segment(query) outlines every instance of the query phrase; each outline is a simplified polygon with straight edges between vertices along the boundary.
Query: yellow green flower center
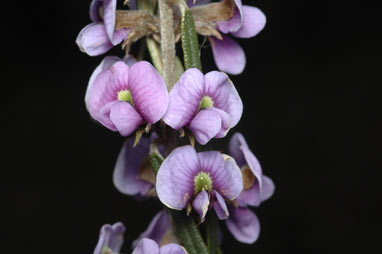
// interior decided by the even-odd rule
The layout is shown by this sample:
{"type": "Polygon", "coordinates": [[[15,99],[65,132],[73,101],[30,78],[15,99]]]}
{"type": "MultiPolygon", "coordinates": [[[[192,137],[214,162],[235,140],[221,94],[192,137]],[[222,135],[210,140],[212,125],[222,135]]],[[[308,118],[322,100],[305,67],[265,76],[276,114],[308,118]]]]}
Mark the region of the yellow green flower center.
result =
{"type": "Polygon", "coordinates": [[[214,104],[214,103],[211,97],[207,96],[203,96],[202,100],[200,102],[199,110],[205,109],[213,106],[214,104]]]}
{"type": "Polygon", "coordinates": [[[209,174],[204,172],[199,172],[198,175],[195,176],[194,180],[195,194],[196,194],[202,191],[211,191],[212,189],[212,182],[211,178],[209,174]]]}
{"type": "Polygon", "coordinates": [[[133,105],[133,102],[131,94],[129,90],[122,90],[118,92],[118,99],[119,101],[128,102],[133,105]]]}

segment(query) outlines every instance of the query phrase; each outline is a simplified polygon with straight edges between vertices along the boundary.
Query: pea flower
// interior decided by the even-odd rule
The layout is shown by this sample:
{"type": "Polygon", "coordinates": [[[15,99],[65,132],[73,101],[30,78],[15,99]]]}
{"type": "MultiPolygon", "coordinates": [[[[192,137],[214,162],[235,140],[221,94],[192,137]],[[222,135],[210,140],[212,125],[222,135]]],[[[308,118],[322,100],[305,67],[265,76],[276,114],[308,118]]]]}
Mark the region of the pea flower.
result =
{"type": "MultiPolygon", "coordinates": [[[[238,38],[248,38],[253,37],[259,33],[264,27],[266,22],[266,18],[263,12],[259,9],[255,7],[243,5],[241,0],[235,0],[235,7],[233,16],[229,20],[223,21],[217,23],[217,29],[224,34],[230,34],[238,38]]],[[[219,70],[236,75],[242,73],[245,67],[246,61],[246,57],[244,52],[240,45],[228,37],[229,36],[222,35],[222,40],[209,36],[215,62],[219,70]]]]}
{"type": "Polygon", "coordinates": [[[258,218],[247,206],[259,206],[260,203],[268,199],[273,195],[275,188],[273,181],[268,177],[263,175],[261,167],[259,162],[249,148],[242,134],[236,132],[232,137],[229,144],[229,153],[236,161],[241,168],[243,183],[243,190],[239,196],[235,200],[237,206],[230,204],[228,207],[230,216],[226,222],[226,225],[228,229],[237,240],[243,243],[252,244],[258,239],[260,231],[260,223],[258,218]]]}
{"type": "Polygon", "coordinates": [[[137,246],[134,250],[132,254],[187,254],[186,250],[184,248],[177,244],[171,243],[172,244],[167,244],[161,247],[159,247],[157,243],[151,239],[145,238],[139,242],[137,246]]]}
{"type": "Polygon", "coordinates": [[[164,82],[160,75],[150,63],[143,61],[133,64],[130,68],[124,61],[117,61],[108,68],[99,72],[90,84],[90,87],[86,98],[88,109],[91,116],[103,125],[113,131],[118,131],[123,136],[127,136],[134,132],[139,126],[146,122],[152,124],[160,120],[165,113],[168,105],[168,93],[164,82]]]}
{"type": "Polygon", "coordinates": [[[191,68],[184,73],[169,94],[169,104],[168,109],[163,119],[166,124],[177,130],[186,127],[191,130],[200,144],[204,145],[212,138],[221,138],[225,136],[229,130],[237,124],[241,117],[243,109],[243,104],[233,84],[225,73],[214,71],[210,72],[204,75],[196,68],[191,68]]]}
{"type": "Polygon", "coordinates": [[[228,209],[224,199],[233,200],[240,194],[243,188],[243,184],[240,170],[232,157],[213,151],[196,153],[195,149],[191,146],[183,146],[175,149],[169,155],[163,162],[157,174],[157,190],[158,196],[161,202],[170,208],[180,210],[193,207],[203,220],[208,210],[212,208],[215,210],[219,219],[227,219],[229,215],[228,209]]]}
{"type": "Polygon", "coordinates": [[[115,16],[117,3],[116,0],[92,0],[90,7],[90,18],[93,22],[89,24],[82,29],[77,37],[76,42],[81,51],[91,56],[95,56],[100,55],[106,52],[114,46],[120,43],[127,38],[127,30],[123,29],[115,30],[115,26],[116,18],[115,16]],[[103,15],[99,14],[102,13],[103,15]]]}

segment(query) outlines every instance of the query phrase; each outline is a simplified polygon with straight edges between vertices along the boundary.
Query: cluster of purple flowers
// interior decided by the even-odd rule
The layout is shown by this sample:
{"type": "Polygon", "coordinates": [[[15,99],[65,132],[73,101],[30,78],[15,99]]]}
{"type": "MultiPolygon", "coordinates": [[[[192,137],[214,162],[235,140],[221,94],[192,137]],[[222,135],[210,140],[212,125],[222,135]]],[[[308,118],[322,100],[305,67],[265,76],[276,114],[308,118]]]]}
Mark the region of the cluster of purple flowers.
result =
{"type": "MultiPolygon", "coordinates": [[[[194,67],[186,70],[172,89],[168,91],[162,77],[150,63],[145,61],[136,61],[130,56],[123,59],[108,55],[94,71],[90,79],[85,97],[86,106],[92,118],[110,130],[119,132],[123,136],[130,136],[140,129],[152,130],[150,134],[142,137],[137,144],[131,136],[125,142],[119,155],[114,169],[113,180],[115,186],[121,193],[141,198],[156,197],[169,209],[181,210],[186,209],[188,215],[193,210],[203,223],[208,212],[214,211],[220,220],[224,220],[228,229],[238,241],[249,244],[254,243],[259,236],[260,226],[258,218],[249,207],[256,207],[273,195],[274,185],[271,179],[263,175],[260,164],[248,146],[242,134],[236,133],[231,137],[228,148],[228,155],[217,151],[197,152],[193,145],[184,145],[169,149],[159,142],[161,133],[155,131],[159,128],[179,131],[195,138],[199,144],[204,145],[214,138],[223,138],[240,120],[243,110],[243,104],[233,83],[224,72],[212,71],[205,74],[194,67]],[[153,171],[148,158],[154,149],[163,160],[157,173],[153,171]]],[[[92,56],[103,54],[111,48],[125,40],[129,34],[129,29],[115,29],[116,17],[116,0],[92,0],[89,16],[93,22],[81,30],[76,42],[81,50],[92,56]]],[[[133,254],[143,253],[174,254],[187,253],[184,248],[175,243],[163,245],[165,235],[171,231],[171,221],[165,208],[155,216],[148,227],[133,244],[134,249],[133,254]]],[[[222,33],[241,38],[248,38],[254,36],[262,30],[265,24],[265,16],[258,8],[242,5],[241,0],[236,0],[232,17],[228,20],[216,22],[215,28],[222,33]]],[[[221,39],[209,37],[216,63],[219,69],[231,74],[242,73],[246,62],[244,52],[239,45],[224,34],[221,39]]],[[[101,230],[100,239],[93,254],[114,254],[120,251],[123,241],[124,225],[119,222],[112,225],[104,225],[101,230]]],[[[135,8],[137,2],[130,0],[130,4],[135,8]]],[[[199,6],[210,1],[197,1],[199,6]]],[[[191,9],[193,1],[186,1],[191,9]]]]}

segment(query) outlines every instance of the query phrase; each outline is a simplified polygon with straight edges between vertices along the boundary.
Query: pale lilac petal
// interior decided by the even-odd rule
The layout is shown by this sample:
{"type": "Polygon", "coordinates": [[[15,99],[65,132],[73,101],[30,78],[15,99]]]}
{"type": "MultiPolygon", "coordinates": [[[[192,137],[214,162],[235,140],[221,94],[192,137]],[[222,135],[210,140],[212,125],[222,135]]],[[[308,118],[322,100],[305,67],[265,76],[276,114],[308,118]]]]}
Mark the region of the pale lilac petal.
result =
{"type": "Polygon", "coordinates": [[[243,207],[252,206],[258,206],[260,203],[260,192],[259,183],[256,179],[253,185],[250,189],[244,190],[243,190],[239,196],[235,199],[239,206],[243,207]]]}
{"type": "Polygon", "coordinates": [[[129,87],[133,100],[134,105],[136,109],[146,121],[150,123],[154,123],[160,120],[166,112],[168,105],[169,98],[165,83],[160,75],[150,63],[145,61],[141,61],[131,66],[130,71],[130,83],[129,87]]]}
{"type": "Polygon", "coordinates": [[[229,19],[225,21],[218,22],[218,28],[221,32],[226,33],[234,32],[238,31],[241,27],[243,23],[243,18],[242,1],[240,0],[235,0],[236,7],[235,7],[233,16],[229,19]]]}
{"type": "Polygon", "coordinates": [[[149,190],[153,185],[149,183],[138,178],[139,170],[140,165],[145,158],[149,156],[149,150],[151,139],[142,137],[137,146],[133,148],[134,138],[130,138],[126,140],[120,152],[114,169],[113,176],[113,182],[115,187],[122,193],[128,195],[138,195],[145,196],[149,190]]]}
{"type": "Polygon", "coordinates": [[[117,45],[127,38],[128,35],[131,30],[132,29],[126,28],[128,29],[121,28],[123,29],[116,30],[115,29],[113,33],[113,37],[111,41],[111,42],[113,45],[117,45]]]}
{"type": "Polygon", "coordinates": [[[224,111],[214,107],[210,108],[212,109],[218,113],[221,119],[221,127],[219,131],[214,137],[215,138],[221,138],[225,137],[229,130],[231,126],[231,117],[224,111]]]}
{"type": "Polygon", "coordinates": [[[118,253],[120,250],[123,243],[123,234],[125,230],[125,229],[124,225],[120,222],[118,222],[112,225],[107,224],[101,227],[100,234],[98,242],[96,247],[93,253],[96,254],[100,254],[104,253],[102,251],[106,248],[110,249],[113,252],[118,253]]]}
{"type": "Polygon", "coordinates": [[[159,199],[164,204],[170,208],[180,210],[186,207],[187,202],[194,192],[194,177],[198,171],[199,167],[199,162],[197,154],[195,150],[192,146],[184,146],[174,149],[170,154],[163,162],[157,174],[157,181],[156,187],[159,199]]]}
{"type": "Polygon", "coordinates": [[[220,220],[226,220],[229,216],[229,212],[226,204],[223,197],[217,192],[215,191],[213,191],[216,200],[213,201],[213,207],[217,215],[220,220]]]}
{"type": "Polygon", "coordinates": [[[102,0],[93,0],[91,3],[90,7],[90,11],[89,12],[90,18],[93,22],[97,22],[102,21],[102,18],[100,16],[100,10],[99,12],[100,7],[102,4],[102,0]]]}
{"type": "Polygon", "coordinates": [[[162,240],[162,239],[168,230],[170,229],[171,225],[169,216],[166,210],[162,210],[157,214],[155,216],[150,223],[147,229],[140,235],[138,239],[133,242],[133,248],[137,245],[140,240],[144,238],[148,238],[154,240],[159,246],[162,240]]]}
{"type": "Polygon", "coordinates": [[[203,221],[206,214],[208,210],[210,202],[209,201],[209,194],[205,191],[201,191],[203,192],[198,193],[193,202],[192,205],[194,209],[199,215],[202,221],[203,221]]]}
{"type": "Polygon", "coordinates": [[[144,121],[138,112],[127,102],[118,102],[111,108],[110,117],[111,120],[114,124],[122,136],[127,136],[133,133],[140,125],[144,123],[144,121]]]}
{"type": "Polygon", "coordinates": [[[243,153],[241,149],[244,147],[248,148],[247,142],[246,141],[244,137],[241,133],[238,132],[233,135],[232,136],[229,142],[229,153],[236,161],[239,167],[241,167],[247,164],[243,153]]]}
{"type": "Polygon", "coordinates": [[[187,253],[184,248],[183,249],[180,245],[172,243],[173,244],[168,244],[161,247],[160,250],[160,254],[187,254],[187,253]]]}
{"type": "Polygon", "coordinates": [[[275,186],[272,180],[268,177],[263,175],[262,179],[262,183],[261,196],[261,202],[262,202],[270,198],[273,194],[275,190],[275,186]]]}
{"type": "Polygon", "coordinates": [[[103,18],[107,33],[110,40],[111,42],[112,40],[113,45],[117,45],[113,43],[113,39],[115,24],[116,20],[115,19],[117,0],[103,0],[103,18]]]}
{"type": "Polygon", "coordinates": [[[110,118],[110,114],[111,108],[119,101],[111,101],[103,106],[99,111],[97,115],[93,118],[98,121],[104,126],[113,131],[118,131],[118,130],[110,118]]]}
{"type": "Polygon", "coordinates": [[[236,75],[242,73],[245,67],[246,61],[246,57],[244,52],[240,45],[228,37],[223,35],[223,40],[215,39],[217,38],[210,37],[210,41],[212,49],[215,62],[219,70],[223,71],[230,74],[236,75]]]}
{"type": "Polygon", "coordinates": [[[215,190],[225,198],[232,200],[236,198],[242,192],[243,186],[241,172],[239,168],[232,157],[225,155],[215,151],[209,151],[207,152],[202,152],[198,153],[198,156],[200,164],[200,169],[206,172],[209,172],[213,183],[213,189],[215,190]]]}
{"type": "Polygon", "coordinates": [[[212,98],[214,103],[214,107],[222,110],[229,115],[230,119],[228,119],[222,114],[223,125],[225,125],[227,131],[227,128],[233,128],[239,121],[241,117],[243,110],[243,104],[239,95],[235,87],[232,82],[229,78],[225,73],[215,71],[211,71],[205,75],[205,93],[212,98]],[[227,127],[228,124],[231,127],[227,127]]]}
{"type": "Polygon", "coordinates": [[[102,23],[91,23],[84,27],[77,36],[76,43],[81,51],[91,56],[97,56],[102,54],[106,52],[111,49],[113,45],[110,41],[107,35],[105,27],[102,23]]]}
{"type": "Polygon", "coordinates": [[[241,27],[238,31],[234,32],[231,32],[232,35],[239,38],[248,38],[252,37],[256,35],[261,31],[262,31],[265,26],[266,22],[266,17],[264,13],[259,9],[255,7],[250,6],[246,6],[244,5],[242,10],[243,12],[243,23],[241,27]]]}
{"type": "Polygon", "coordinates": [[[167,111],[163,118],[164,122],[168,125],[175,129],[179,129],[187,125],[196,114],[200,104],[200,102],[204,94],[204,76],[197,68],[192,68],[183,73],[180,79],[170,92],[169,97],[169,103],[167,111]]]}
{"type": "Polygon", "coordinates": [[[132,254],[159,254],[159,248],[156,242],[150,239],[146,238],[145,238],[140,241],[135,249],[134,249],[132,254]]]}
{"type": "Polygon", "coordinates": [[[226,222],[226,225],[228,229],[235,238],[242,243],[251,244],[255,242],[258,239],[260,231],[260,225],[259,221],[257,217],[250,209],[246,208],[235,208],[230,210],[230,216],[226,222]]]}
{"type": "Polygon", "coordinates": [[[193,133],[196,139],[200,144],[204,145],[220,131],[222,123],[220,116],[213,108],[209,108],[200,111],[196,115],[191,121],[188,126],[188,127],[193,133]]]}
{"type": "Polygon", "coordinates": [[[248,147],[242,147],[241,149],[245,158],[246,162],[250,169],[253,174],[256,178],[257,185],[253,185],[258,188],[259,188],[259,195],[256,197],[255,206],[257,206],[259,205],[261,201],[262,181],[263,177],[262,176],[262,171],[261,166],[259,162],[255,156],[252,152],[248,147]]]}

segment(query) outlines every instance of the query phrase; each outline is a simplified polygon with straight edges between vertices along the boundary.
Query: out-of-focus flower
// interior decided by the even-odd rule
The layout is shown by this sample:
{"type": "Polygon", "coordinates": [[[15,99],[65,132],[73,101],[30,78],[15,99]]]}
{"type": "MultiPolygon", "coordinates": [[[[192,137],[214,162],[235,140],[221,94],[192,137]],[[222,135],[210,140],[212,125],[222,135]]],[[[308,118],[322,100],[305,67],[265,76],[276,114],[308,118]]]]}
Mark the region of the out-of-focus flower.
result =
{"type": "Polygon", "coordinates": [[[119,253],[120,250],[123,243],[123,235],[125,231],[125,227],[124,226],[121,222],[118,222],[112,225],[107,224],[101,227],[100,234],[98,242],[94,251],[94,254],[104,254],[119,253]]]}
{"type": "Polygon", "coordinates": [[[212,138],[221,138],[225,136],[229,130],[237,124],[241,117],[243,109],[243,104],[233,84],[229,79],[227,75],[223,73],[215,71],[210,72],[204,75],[197,68],[191,68],[186,71],[170,92],[169,97],[170,97],[168,109],[163,119],[166,124],[177,130],[181,128],[186,127],[191,130],[200,144],[205,144],[212,138]]]}
{"type": "Polygon", "coordinates": [[[224,199],[233,200],[241,193],[243,186],[241,173],[233,158],[215,151],[204,152],[196,153],[195,149],[191,146],[184,146],[174,149],[168,157],[163,162],[157,174],[157,190],[158,196],[162,203],[173,209],[180,210],[193,207],[203,220],[208,210],[213,207],[216,212],[219,219],[227,219],[229,215],[228,209],[224,199]]]}
{"type": "Polygon", "coordinates": [[[159,247],[157,243],[151,239],[145,238],[138,243],[136,248],[134,249],[132,254],[187,254],[186,250],[184,248],[177,244],[172,243],[159,247]]]}
{"type": "Polygon", "coordinates": [[[152,124],[160,120],[167,110],[168,102],[168,93],[164,82],[160,75],[151,64],[145,61],[138,62],[130,67],[123,61],[118,61],[106,69],[104,69],[98,73],[92,82],[89,82],[90,87],[85,99],[89,112],[92,117],[110,130],[117,131],[123,136],[127,136],[134,132],[140,125],[146,122],[152,124]]]}

